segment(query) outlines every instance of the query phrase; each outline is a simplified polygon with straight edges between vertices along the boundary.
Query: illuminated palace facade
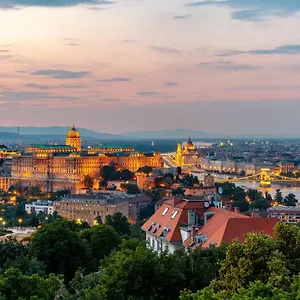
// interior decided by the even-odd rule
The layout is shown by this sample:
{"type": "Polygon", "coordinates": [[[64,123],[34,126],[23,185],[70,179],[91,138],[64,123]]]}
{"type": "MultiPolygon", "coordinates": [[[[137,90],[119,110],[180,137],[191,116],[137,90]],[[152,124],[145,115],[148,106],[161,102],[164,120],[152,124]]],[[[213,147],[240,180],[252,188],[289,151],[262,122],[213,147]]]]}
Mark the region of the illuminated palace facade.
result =
{"type": "Polygon", "coordinates": [[[22,155],[13,158],[12,167],[12,177],[13,183],[17,183],[25,186],[32,185],[39,185],[45,191],[52,191],[64,189],[70,189],[74,192],[83,187],[83,182],[84,176],[88,175],[95,179],[99,178],[101,167],[114,163],[122,169],[128,169],[131,171],[137,171],[140,167],[149,166],[154,168],[163,166],[162,156],[158,153],[135,153],[133,148],[113,147],[95,147],[91,146],[84,150],[82,148],[80,135],[74,126],[69,131],[66,140],[66,145],[32,145],[27,147],[22,155]]]}
{"type": "Polygon", "coordinates": [[[191,140],[191,138],[190,137],[188,141],[183,148],[181,144],[178,144],[177,150],[175,156],[175,161],[177,166],[180,167],[192,167],[199,166],[200,164],[200,158],[198,153],[194,144],[191,140]]]}

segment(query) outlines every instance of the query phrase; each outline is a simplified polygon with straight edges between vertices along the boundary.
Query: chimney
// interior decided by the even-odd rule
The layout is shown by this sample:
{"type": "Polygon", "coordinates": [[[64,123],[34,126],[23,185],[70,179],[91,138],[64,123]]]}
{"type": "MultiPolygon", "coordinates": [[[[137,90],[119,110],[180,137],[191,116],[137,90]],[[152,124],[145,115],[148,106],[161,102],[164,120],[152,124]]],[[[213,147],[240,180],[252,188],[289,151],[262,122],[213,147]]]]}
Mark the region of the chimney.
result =
{"type": "Polygon", "coordinates": [[[235,213],[239,214],[240,212],[240,211],[239,207],[234,207],[234,213],[235,213]]]}
{"type": "Polygon", "coordinates": [[[182,197],[180,196],[176,196],[178,195],[174,196],[173,195],[172,204],[174,206],[181,202],[182,201],[182,197]]]}
{"type": "Polygon", "coordinates": [[[251,217],[254,218],[261,218],[260,214],[261,213],[257,210],[251,212],[251,217]]]}
{"type": "Polygon", "coordinates": [[[196,233],[196,229],[195,226],[192,226],[191,229],[191,240],[195,240],[194,239],[196,233]]]}

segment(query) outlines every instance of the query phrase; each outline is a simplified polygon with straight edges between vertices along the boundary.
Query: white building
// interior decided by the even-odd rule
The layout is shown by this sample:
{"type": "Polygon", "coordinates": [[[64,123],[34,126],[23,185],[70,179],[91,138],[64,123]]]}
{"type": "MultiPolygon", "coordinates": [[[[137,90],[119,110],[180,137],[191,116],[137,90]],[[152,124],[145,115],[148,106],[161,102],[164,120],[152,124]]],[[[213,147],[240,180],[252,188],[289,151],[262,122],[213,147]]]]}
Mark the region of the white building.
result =
{"type": "Polygon", "coordinates": [[[25,204],[25,209],[28,214],[34,213],[39,214],[37,213],[42,212],[48,215],[49,214],[53,214],[53,205],[52,201],[44,201],[38,200],[35,202],[33,202],[29,204],[25,204]]]}

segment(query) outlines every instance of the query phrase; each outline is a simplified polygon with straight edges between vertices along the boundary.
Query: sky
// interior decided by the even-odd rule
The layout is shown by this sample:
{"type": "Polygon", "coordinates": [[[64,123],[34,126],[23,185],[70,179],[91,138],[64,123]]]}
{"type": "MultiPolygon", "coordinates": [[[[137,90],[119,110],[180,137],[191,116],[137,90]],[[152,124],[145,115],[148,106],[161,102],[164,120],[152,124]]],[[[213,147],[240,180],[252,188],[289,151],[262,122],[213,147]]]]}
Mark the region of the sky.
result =
{"type": "Polygon", "coordinates": [[[183,128],[225,134],[300,134],[300,30],[300,0],[294,0],[135,0],[0,0],[0,126],[33,126],[72,125],[109,133],[119,133],[135,131],[183,128]]]}

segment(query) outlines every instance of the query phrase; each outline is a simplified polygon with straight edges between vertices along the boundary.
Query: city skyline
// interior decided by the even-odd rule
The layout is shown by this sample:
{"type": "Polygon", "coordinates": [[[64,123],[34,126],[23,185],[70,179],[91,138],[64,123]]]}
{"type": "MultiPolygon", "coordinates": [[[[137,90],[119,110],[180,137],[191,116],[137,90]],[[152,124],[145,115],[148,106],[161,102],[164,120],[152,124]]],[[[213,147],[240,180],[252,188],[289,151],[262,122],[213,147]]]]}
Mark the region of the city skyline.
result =
{"type": "Polygon", "coordinates": [[[257,0],[196,1],[190,0],[126,0],[64,0],[60,1],[28,0],[0,0],[0,26],[6,30],[1,31],[0,60],[0,105],[2,114],[0,126],[49,126],[53,125],[70,126],[75,119],[77,126],[109,133],[121,133],[135,131],[182,128],[225,134],[300,134],[300,121],[298,117],[300,89],[297,73],[300,68],[300,36],[293,33],[300,24],[299,14],[300,4],[292,0],[279,1],[257,0]]]}

